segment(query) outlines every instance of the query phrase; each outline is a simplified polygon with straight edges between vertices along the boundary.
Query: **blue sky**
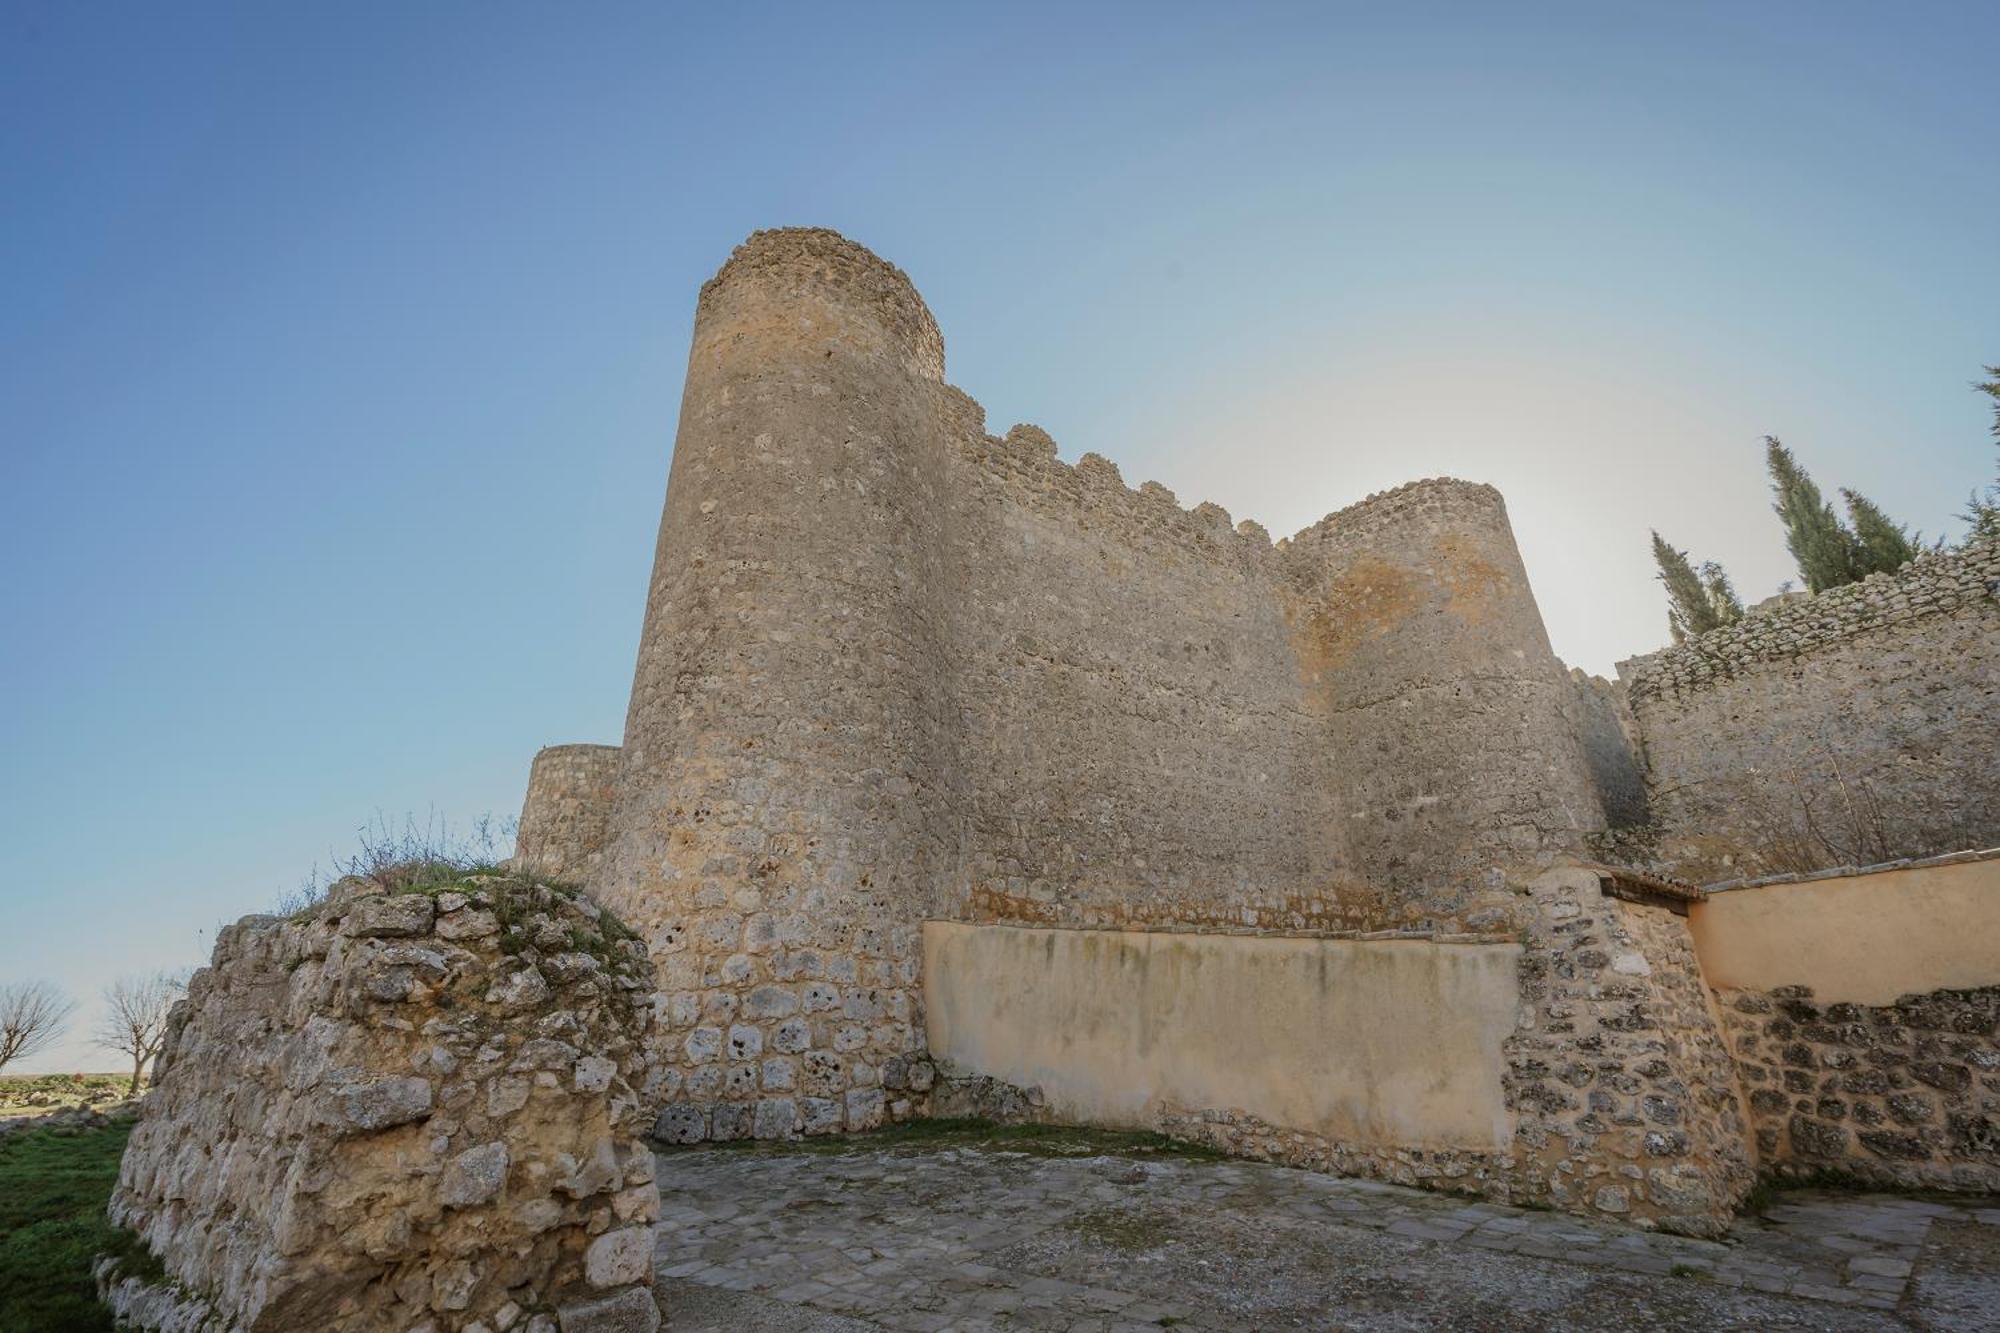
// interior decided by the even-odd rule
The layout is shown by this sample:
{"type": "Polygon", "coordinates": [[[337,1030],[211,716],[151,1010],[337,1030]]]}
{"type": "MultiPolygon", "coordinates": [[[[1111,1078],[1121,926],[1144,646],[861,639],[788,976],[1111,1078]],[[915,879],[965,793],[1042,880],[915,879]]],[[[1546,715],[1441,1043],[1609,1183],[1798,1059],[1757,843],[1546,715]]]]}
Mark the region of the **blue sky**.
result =
{"type": "MultiPolygon", "coordinates": [[[[200,960],[217,924],[271,903],[376,813],[513,814],[538,745],[619,737],[697,288],[748,230],[782,224],[834,225],[909,270],[945,329],[950,379],[986,404],[992,429],[1034,420],[1061,442],[1285,534],[1375,489],[1446,472],[1502,487],[1559,654],[1597,672],[1666,638],[1646,529],[1725,563],[1753,598],[1792,575],[1764,495],[1758,437],[1779,433],[1825,485],[1850,485],[1931,532],[1993,471],[1987,412],[1966,384],[2000,353],[1998,9],[1992,5],[727,6],[325,5],[88,6],[0,3],[0,479],[10,500],[0,642],[0,807],[10,866],[0,885],[0,980],[46,976],[87,1002],[117,973],[200,960]]],[[[116,1066],[84,1043],[89,1013],[41,1067],[116,1066]]]]}

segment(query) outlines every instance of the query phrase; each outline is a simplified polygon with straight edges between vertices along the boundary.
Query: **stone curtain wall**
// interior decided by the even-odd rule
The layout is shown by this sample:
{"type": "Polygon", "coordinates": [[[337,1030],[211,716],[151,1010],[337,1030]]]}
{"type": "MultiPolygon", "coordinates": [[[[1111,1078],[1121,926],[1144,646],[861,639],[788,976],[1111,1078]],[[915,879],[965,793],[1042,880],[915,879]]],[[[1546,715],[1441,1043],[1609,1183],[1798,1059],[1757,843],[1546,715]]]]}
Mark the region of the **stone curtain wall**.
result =
{"type": "Polygon", "coordinates": [[[1896,572],[1791,602],[1657,654],[1620,664],[1641,733],[1656,831],[1658,864],[1699,882],[1921,856],[2000,844],[2000,764],[1993,755],[2000,728],[2000,543],[1924,557],[1896,572]]]}
{"type": "Polygon", "coordinates": [[[1625,684],[1604,679],[1572,667],[1569,713],[1611,830],[1636,829],[1649,823],[1650,815],[1643,767],[1640,762],[1637,724],[1631,710],[1625,684]]]}
{"type": "Polygon", "coordinates": [[[952,612],[944,623],[965,776],[959,799],[960,854],[929,914],[957,919],[1035,924],[1336,928],[1362,925],[1378,911],[1372,894],[1347,868],[1346,839],[1330,784],[1332,757],[1323,720],[1313,715],[1295,655],[1293,627],[1280,596],[1283,556],[1253,524],[1239,529],[1214,505],[1186,511],[1163,486],[1128,489],[1111,463],[1092,454],[1073,467],[1057,459],[1055,442],[1033,426],[991,438],[968,403],[953,456],[952,612]]]}
{"type": "Polygon", "coordinates": [[[990,437],[977,404],[944,383],[942,339],[902,273],[829,231],[756,234],[702,291],[605,859],[591,887],[643,932],[660,970],[662,1051],[672,1134],[721,1137],[865,1127],[922,1106],[918,928],[926,918],[1297,930],[1392,925],[1498,930],[1507,892],[1603,823],[1564,709],[1566,682],[1549,651],[1497,493],[1460,482],[1428,481],[1375,497],[1280,545],[1210,504],[1184,511],[1162,487],[1127,488],[1102,458],[1067,466],[1034,427],[990,437]]]}
{"type": "Polygon", "coordinates": [[[587,744],[547,746],[535,755],[517,832],[515,867],[530,874],[568,884],[580,885],[596,881],[609,829],[609,821],[622,754],[618,747],[587,744]]]}
{"type": "Polygon", "coordinates": [[[590,902],[510,879],[482,878],[445,892],[387,894],[353,879],[302,917],[249,917],[220,933],[211,966],[196,975],[174,1017],[151,1091],[125,1156],[111,1217],[143,1239],[181,1290],[177,1298],[127,1278],[107,1294],[124,1316],[245,1331],[313,1329],[405,1333],[512,1328],[533,1333],[648,1333],[660,1323],[650,1286],[657,1199],[640,1098],[650,990],[641,946],[590,902]]]}

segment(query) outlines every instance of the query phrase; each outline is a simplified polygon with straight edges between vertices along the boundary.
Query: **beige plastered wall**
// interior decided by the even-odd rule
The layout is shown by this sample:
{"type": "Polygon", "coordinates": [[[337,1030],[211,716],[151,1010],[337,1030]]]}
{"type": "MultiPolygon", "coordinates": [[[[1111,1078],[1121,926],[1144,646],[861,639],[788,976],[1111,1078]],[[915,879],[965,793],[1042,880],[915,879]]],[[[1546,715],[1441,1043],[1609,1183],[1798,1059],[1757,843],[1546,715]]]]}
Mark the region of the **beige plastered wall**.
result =
{"type": "Polygon", "coordinates": [[[924,925],[924,990],[932,1054],[952,1073],[985,1075],[1042,1091],[1055,1118],[1104,1125],[1151,1128],[1162,1110],[1226,1109],[1350,1143],[1500,1149],[1511,1142],[1514,1125],[1502,1092],[1503,1046],[1518,1013],[1518,945],[1025,928],[932,921],[924,925]]]}
{"type": "Polygon", "coordinates": [[[1707,983],[1718,989],[1767,991],[1784,986],[1808,986],[1817,1003],[1889,1004],[1905,994],[2000,985],[2000,857],[1743,887],[1714,893],[1691,909],[1689,924],[1707,983]]]}

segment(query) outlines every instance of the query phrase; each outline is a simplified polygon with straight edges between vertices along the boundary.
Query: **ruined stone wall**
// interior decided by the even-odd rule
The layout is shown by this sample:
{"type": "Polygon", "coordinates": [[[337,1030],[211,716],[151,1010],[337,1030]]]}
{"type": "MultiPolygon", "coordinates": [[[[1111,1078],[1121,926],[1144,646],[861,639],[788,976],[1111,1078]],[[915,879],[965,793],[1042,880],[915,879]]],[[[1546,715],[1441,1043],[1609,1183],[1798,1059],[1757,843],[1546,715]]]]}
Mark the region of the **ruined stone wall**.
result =
{"type": "Polygon", "coordinates": [[[646,1333],[660,1322],[649,1284],[657,1200],[641,1102],[650,987],[641,946],[590,902],[507,878],[487,877],[445,891],[386,894],[363,881],[342,881],[329,901],[296,918],[249,917],[219,934],[211,966],[197,974],[173,1015],[150,1093],[125,1155],[110,1215],[143,1240],[181,1292],[115,1279],[108,1296],[128,1321],[173,1320],[171,1328],[401,1332],[515,1328],[541,1333],[646,1333]]]}
{"type": "Polygon", "coordinates": [[[517,833],[515,866],[524,872],[563,883],[581,885],[598,879],[622,757],[619,747],[587,744],[547,746],[534,757],[517,833]]]}
{"type": "Polygon", "coordinates": [[[1656,836],[1656,864],[1702,882],[1920,856],[2000,844],[2000,764],[1994,761],[1994,735],[2000,735],[2000,543],[1924,557],[1899,571],[1789,602],[1652,656],[1620,664],[1641,733],[1656,836]]]}
{"type": "Polygon", "coordinates": [[[978,405],[943,382],[942,340],[904,275],[831,232],[759,232],[703,290],[629,716],[610,846],[592,888],[643,931],[660,970],[667,1133],[682,1138],[860,1129],[922,1108],[918,929],[925,919],[1313,930],[1389,925],[1498,930],[1507,892],[1603,823],[1565,711],[1568,685],[1549,650],[1498,495],[1487,487],[1432,480],[1372,498],[1279,545],[1211,505],[1184,511],[1157,485],[1130,490],[1102,458],[1067,466],[1035,428],[988,436],[978,405]]]}

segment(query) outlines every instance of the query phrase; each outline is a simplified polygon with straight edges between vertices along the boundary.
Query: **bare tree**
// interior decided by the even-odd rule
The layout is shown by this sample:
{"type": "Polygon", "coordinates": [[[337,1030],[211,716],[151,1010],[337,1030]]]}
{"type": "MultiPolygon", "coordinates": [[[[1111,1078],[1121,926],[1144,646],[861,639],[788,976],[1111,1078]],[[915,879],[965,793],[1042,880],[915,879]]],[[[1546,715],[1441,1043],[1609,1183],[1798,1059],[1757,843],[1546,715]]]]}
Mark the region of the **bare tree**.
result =
{"type": "Polygon", "coordinates": [[[44,1049],[60,1035],[74,1008],[74,1004],[47,982],[0,985],[0,1070],[12,1061],[30,1056],[44,1049]]]}
{"type": "Polygon", "coordinates": [[[100,1021],[96,1039],[100,1046],[124,1053],[134,1062],[128,1096],[136,1096],[147,1065],[158,1053],[165,1037],[168,1014],[186,989],[186,977],[179,973],[157,972],[146,976],[121,978],[104,990],[105,1014],[100,1021]]]}

